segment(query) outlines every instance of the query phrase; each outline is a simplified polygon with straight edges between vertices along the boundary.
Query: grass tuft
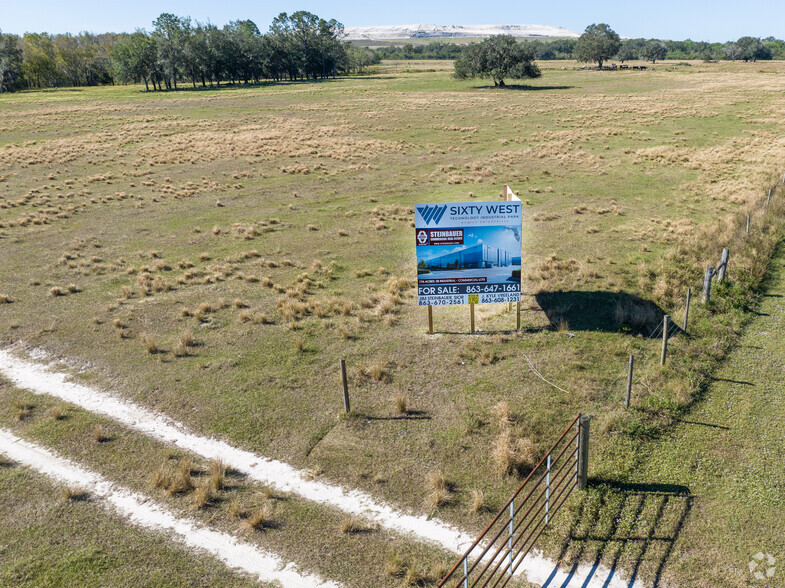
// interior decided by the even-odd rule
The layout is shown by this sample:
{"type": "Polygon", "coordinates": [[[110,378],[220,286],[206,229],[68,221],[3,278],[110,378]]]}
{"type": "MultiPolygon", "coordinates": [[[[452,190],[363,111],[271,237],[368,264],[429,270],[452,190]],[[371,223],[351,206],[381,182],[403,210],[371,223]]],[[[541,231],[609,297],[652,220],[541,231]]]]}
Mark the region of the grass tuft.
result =
{"type": "Polygon", "coordinates": [[[51,418],[56,421],[60,421],[66,419],[67,415],[66,408],[61,405],[57,405],[50,407],[47,411],[47,415],[51,418]]]}
{"type": "Polygon", "coordinates": [[[395,400],[395,404],[397,413],[403,415],[408,414],[408,396],[405,392],[399,391],[396,395],[395,400]]]}
{"type": "Polygon", "coordinates": [[[212,460],[209,465],[210,483],[210,488],[214,491],[219,491],[223,489],[225,485],[226,465],[220,460],[212,460]]]}
{"type": "Polygon", "coordinates": [[[140,335],[140,339],[146,350],[148,354],[155,354],[159,352],[157,345],[153,336],[146,332],[144,332],[140,335]]]}
{"type": "Polygon", "coordinates": [[[478,489],[473,489],[471,492],[471,501],[469,507],[469,513],[477,513],[484,512],[486,509],[485,503],[486,499],[485,495],[483,491],[478,489]]]}
{"type": "Polygon", "coordinates": [[[111,435],[105,427],[101,425],[97,425],[93,428],[92,433],[93,439],[98,443],[103,443],[111,440],[111,435]]]}
{"type": "Polygon", "coordinates": [[[340,529],[342,534],[354,534],[365,533],[378,530],[378,525],[367,521],[359,517],[350,515],[344,518],[341,523],[340,529]]]}
{"type": "Polygon", "coordinates": [[[88,492],[81,488],[74,486],[68,485],[63,488],[63,496],[65,500],[73,502],[78,501],[86,500],[89,496],[88,492]]]}
{"type": "Polygon", "coordinates": [[[267,528],[271,528],[275,526],[275,514],[273,505],[269,503],[265,503],[260,507],[254,510],[242,523],[242,527],[248,530],[263,530],[267,528]]]}
{"type": "Polygon", "coordinates": [[[206,484],[203,484],[196,487],[193,496],[193,508],[196,510],[204,509],[210,505],[213,499],[212,489],[210,485],[206,484]]]}

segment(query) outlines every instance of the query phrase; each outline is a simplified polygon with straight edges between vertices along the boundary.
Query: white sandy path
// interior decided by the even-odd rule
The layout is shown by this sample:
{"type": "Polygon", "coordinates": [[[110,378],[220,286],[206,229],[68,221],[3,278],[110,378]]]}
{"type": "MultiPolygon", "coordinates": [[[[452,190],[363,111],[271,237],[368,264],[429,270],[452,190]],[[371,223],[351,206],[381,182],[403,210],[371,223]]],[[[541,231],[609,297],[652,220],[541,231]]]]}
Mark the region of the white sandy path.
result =
{"type": "MultiPolygon", "coordinates": [[[[336,485],[307,479],[304,473],[281,461],[266,458],[232,446],[223,441],[191,433],[182,424],[110,394],[68,381],[65,373],[53,371],[41,364],[18,358],[6,350],[0,350],[0,372],[17,386],[39,394],[51,395],[95,413],[107,416],[135,430],[208,459],[219,459],[229,466],[260,482],[271,485],[280,491],[294,493],[315,502],[335,507],[345,512],[361,516],[379,523],[382,527],[433,543],[452,552],[462,555],[474,541],[473,537],[439,520],[405,513],[387,504],[375,500],[370,494],[357,490],[348,490],[336,485]]],[[[614,571],[601,567],[581,566],[568,573],[558,568],[555,563],[533,552],[519,568],[530,582],[550,586],[580,586],[584,588],[624,588],[632,585],[617,577],[614,571]]]]}
{"type": "Polygon", "coordinates": [[[282,583],[286,587],[300,588],[331,587],[337,588],[338,584],[323,581],[316,576],[299,574],[292,564],[285,564],[280,557],[239,541],[230,535],[208,529],[194,521],[179,517],[142,495],[114,485],[100,476],[56,455],[45,449],[20,439],[7,430],[0,429],[0,451],[19,464],[28,466],[52,478],[87,491],[93,496],[101,499],[135,524],[145,528],[174,533],[180,541],[191,547],[204,550],[214,555],[231,568],[236,568],[255,575],[262,581],[282,583]]]}

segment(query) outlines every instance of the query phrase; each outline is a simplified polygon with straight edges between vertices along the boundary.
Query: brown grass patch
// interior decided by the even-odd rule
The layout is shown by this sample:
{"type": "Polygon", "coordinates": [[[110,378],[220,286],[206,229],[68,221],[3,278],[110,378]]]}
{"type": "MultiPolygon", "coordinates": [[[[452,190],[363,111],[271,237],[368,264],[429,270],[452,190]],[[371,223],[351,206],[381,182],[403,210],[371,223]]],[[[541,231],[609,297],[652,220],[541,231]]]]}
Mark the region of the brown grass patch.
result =
{"type": "Polygon", "coordinates": [[[260,507],[254,510],[242,523],[242,527],[248,530],[263,530],[267,528],[271,528],[275,526],[275,514],[273,505],[269,503],[265,503],[260,507]]]}
{"type": "Polygon", "coordinates": [[[478,489],[473,489],[471,492],[471,501],[468,509],[469,513],[478,513],[483,512],[487,510],[485,505],[486,499],[485,495],[483,491],[478,489]]]}
{"type": "Polygon", "coordinates": [[[503,475],[519,474],[535,465],[536,461],[536,449],[530,437],[516,438],[509,429],[503,429],[495,441],[491,456],[492,461],[497,474],[503,475]]]}
{"type": "Polygon", "coordinates": [[[146,332],[144,332],[140,335],[140,339],[146,350],[148,354],[155,354],[159,352],[159,349],[157,345],[153,336],[146,332]]]}
{"type": "Polygon", "coordinates": [[[399,391],[395,397],[395,405],[397,413],[401,415],[405,415],[408,414],[408,404],[409,398],[407,394],[403,391],[399,391]]]}
{"type": "Polygon", "coordinates": [[[225,488],[226,465],[220,460],[212,460],[209,465],[210,483],[210,488],[214,491],[219,491],[225,488]]]}

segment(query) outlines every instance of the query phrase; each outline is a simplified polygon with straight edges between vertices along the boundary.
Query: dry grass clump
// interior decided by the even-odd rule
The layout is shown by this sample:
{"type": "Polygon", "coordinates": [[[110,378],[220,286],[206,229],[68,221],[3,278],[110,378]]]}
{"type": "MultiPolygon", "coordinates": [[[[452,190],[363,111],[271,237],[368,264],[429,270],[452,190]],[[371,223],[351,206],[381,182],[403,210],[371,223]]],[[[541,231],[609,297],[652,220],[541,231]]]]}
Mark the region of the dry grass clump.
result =
{"type": "Polygon", "coordinates": [[[400,294],[404,293],[414,287],[414,281],[407,278],[401,278],[391,277],[386,284],[388,291],[393,294],[400,294]]]}
{"type": "Polygon", "coordinates": [[[355,376],[358,381],[370,380],[382,383],[388,383],[392,381],[392,376],[389,371],[390,361],[381,361],[370,365],[370,367],[358,366],[355,371],[355,376]]]}
{"type": "Polygon", "coordinates": [[[49,291],[50,295],[54,297],[64,296],[68,293],[66,289],[59,287],[52,287],[49,291]]]}
{"type": "Polygon", "coordinates": [[[295,339],[295,346],[298,352],[301,353],[304,351],[304,340],[302,337],[298,336],[295,339]]]}
{"type": "Polygon", "coordinates": [[[172,284],[165,279],[158,275],[152,280],[151,286],[152,290],[156,292],[166,292],[172,290],[173,288],[172,284]]]}
{"type": "Polygon", "coordinates": [[[408,400],[409,402],[408,394],[402,391],[398,391],[395,397],[395,403],[397,414],[404,415],[408,414],[408,400]]]}
{"type": "Polygon", "coordinates": [[[426,499],[426,505],[430,510],[434,511],[441,507],[450,503],[452,499],[452,485],[447,478],[442,472],[432,472],[428,477],[428,486],[430,491],[426,499]]]}
{"type": "Polygon", "coordinates": [[[155,354],[159,352],[159,349],[157,345],[153,336],[146,332],[143,332],[140,336],[140,340],[141,340],[148,354],[155,354]]]}
{"type": "Polygon", "coordinates": [[[157,468],[154,472],[151,481],[153,487],[165,490],[170,495],[183,494],[193,490],[195,486],[192,479],[193,464],[191,458],[182,458],[175,470],[165,464],[157,468]]]}
{"type": "Polygon", "coordinates": [[[197,510],[203,509],[210,505],[213,500],[212,488],[208,484],[203,484],[196,487],[193,497],[193,508],[197,510]]]}
{"type": "Polygon", "coordinates": [[[87,491],[81,488],[72,485],[68,485],[63,488],[63,496],[65,500],[70,501],[79,501],[87,499],[88,495],[89,495],[87,491]]]}
{"type": "Polygon", "coordinates": [[[32,412],[35,407],[33,404],[26,402],[18,402],[16,405],[16,409],[15,420],[22,421],[32,415],[32,412]]]}
{"type": "Polygon", "coordinates": [[[47,411],[47,415],[54,420],[59,421],[64,420],[67,416],[67,411],[65,407],[61,405],[57,405],[50,407],[47,411]]]}
{"type": "Polygon", "coordinates": [[[395,554],[386,561],[385,570],[388,575],[392,577],[400,578],[404,586],[426,586],[435,585],[449,571],[449,566],[442,562],[438,562],[432,565],[428,571],[423,571],[423,567],[421,563],[410,558],[403,558],[400,554],[395,554]]]}
{"type": "Polygon", "coordinates": [[[281,314],[286,321],[296,321],[301,319],[308,315],[311,311],[311,307],[308,303],[298,300],[286,297],[278,299],[277,303],[278,309],[281,314]]]}
{"type": "Polygon", "coordinates": [[[518,438],[508,429],[503,429],[495,441],[491,456],[495,470],[500,476],[518,474],[536,465],[536,449],[530,437],[518,438]]]}
{"type": "Polygon", "coordinates": [[[387,561],[385,565],[385,570],[388,575],[394,577],[402,577],[405,575],[407,568],[407,561],[398,554],[393,554],[387,561]]]}
{"type": "Polygon", "coordinates": [[[483,491],[478,489],[473,489],[471,492],[471,501],[469,505],[469,513],[477,513],[484,512],[487,508],[485,503],[486,499],[485,495],[483,491]]]}
{"type": "Polygon", "coordinates": [[[246,516],[246,512],[240,502],[236,499],[232,499],[228,505],[228,510],[231,517],[236,518],[242,518],[246,516]]]}
{"type": "Polygon", "coordinates": [[[159,466],[153,473],[151,480],[151,484],[154,488],[167,489],[171,484],[173,477],[171,473],[166,466],[159,466]]]}
{"type": "Polygon", "coordinates": [[[242,528],[249,530],[263,530],[267,528],[273,528],[275,525],[275,510],[273,505],[269,503],[265,503],[260,507],[254,510],[242,523],[242,528]]]}
{"type": "Polygon", "coordinates": [[[505,429],[514,423],[514,419],[507,401],[501,401],[495,405],[493,410],[500,428],[505,429]]]}
{"type": "Polygon", "coordinates": [[[97,425],[93,428],[92,433],[93,439],[98,443],[102,443],[111,440],[111,435],[105,427],[101,425],[97,425]]]}
{"type": "Polygon", "coordinates": [[[193,331],[188,330],[181,333],[179,339],[179,344],[186,348],[195,346],[196,342],[194,338],[193,331]]]}
{"type": "Polygon", "coordinates": [[[225,487],[226,465],[220,460],[212,460],[209,465],[210,487],[213,491],[220,491],[225,487]]]}
{"type": "Polygon", "coordinates": [[[0,304],[11,303],[14,301],[13,298],[8,295],[4,294],[0,294],[0,304]]]}
{"type": "Polygon", "coordinates": [[[366,533],[378,530],[379,526],[378,524],[367,521],[359,517],[352,515],[346,517],[342,520],[340,529],[342,534],[353,534],[366,533]]]}

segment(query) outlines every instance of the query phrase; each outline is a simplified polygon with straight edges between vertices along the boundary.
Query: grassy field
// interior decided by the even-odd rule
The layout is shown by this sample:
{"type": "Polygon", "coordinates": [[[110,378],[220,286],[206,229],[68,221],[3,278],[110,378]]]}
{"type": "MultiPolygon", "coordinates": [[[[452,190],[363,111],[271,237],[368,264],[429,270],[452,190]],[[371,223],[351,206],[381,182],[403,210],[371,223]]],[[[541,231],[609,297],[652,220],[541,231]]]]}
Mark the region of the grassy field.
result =
{"type": "Polygon", "coordinates": [[[120,517],[112,516],[89,500],[68,500],[65,488],[54,485],[43,477],[4,462],[0,467],[0,491],[3,497],[0,522],[3,540],[0,549],[0,582],[7,586],[61,586],[65,585],[96,586],[117,585],[119,577],[127,584],[170,586],[253,586],[258,584],[228,571],[222,563],[203,556],[197,561],[188,551],[163,544],[153,535],[129,527],[120,517]]]}
{"type": "MultiPolygon", "coordinates": [[[[544,62],[542,79],[500,90],[479,81],[455,82],[445,62],[383,63],[374,75],[327,81],[149,94],[138,87],[111,87],[0,96],[0,341],[25,343],[68,359],[80,378],[174,417],[195,429],[407,507],[478,531],[575,412],[595,414],[596,472],[619,481],[637,468],[636,452],[680,419],[705,390],[706,380],[749,318],[748,290],[766,269],[766,258],[781,234],[776,214],[763,215],[766,191],[783,169],[784,63],[658,64],[647,71],[580,72],[572,62],[544,62]],[[467,308],[435,309],[435,336],[427,336],[425,311],[416,306],[412,223],[414,202],[497,199],[506,182],[524,199],[524,301],[521,333],[506,305],[479,308],[479,335],[469,337],[467,308]],[[694,332],[673,339],[669,369],[645,362],[632,410],[622,410],[620,376],[631,352],[655,354],[657,342],[647,338],[667,311],[681,321],[679,303],[731,242],[731,285],[721,289],[715,307],[693,309],[694,332]],[[349,367],[353,414],[342,417],[338,360],[345,356],[349,367]],[[427,479],[439,472],[448,478],[452,492],[436,501],[427,479]],[[738,231],[747,213],[754,215],[749,239],[738,231]],[[538,379],[529,363],[560,389],[538,379]],[[473,509],[479,491],[484,497],[483,509],[473,509]]],[[[160,457],[141,455],[134,467],[140,480],[160,466],[160,457]]],[[[14,421],[19,392],[4,387],[5,423],[14,421]]],[[[389,556],[384,540],[369,532],[357,541],[375,542],[380,562],[389,556]]],[[[44,443],[56,425],[42,418],[39,431],[24,431],[44,443]]],[[[677,581],[686,577],[681,567],[664,565],[663,576],[677,581]]],[[[103,461],[120,454],[119,444],[107,444],[103,461]]],[[[351,566],[324,574],[349,579],[351,566]]],[[[769,212],[782,212],[778,189],[769,212]]],[[[316,537],[339,533],[331,522],[316,537]]],[[[307,563],[320,571],[329,558],[307,563]]]]}

